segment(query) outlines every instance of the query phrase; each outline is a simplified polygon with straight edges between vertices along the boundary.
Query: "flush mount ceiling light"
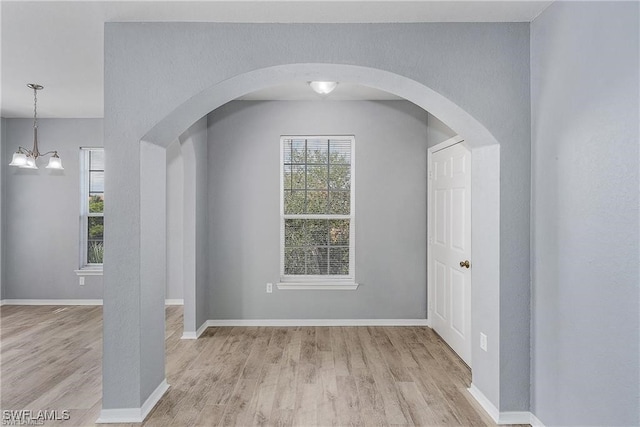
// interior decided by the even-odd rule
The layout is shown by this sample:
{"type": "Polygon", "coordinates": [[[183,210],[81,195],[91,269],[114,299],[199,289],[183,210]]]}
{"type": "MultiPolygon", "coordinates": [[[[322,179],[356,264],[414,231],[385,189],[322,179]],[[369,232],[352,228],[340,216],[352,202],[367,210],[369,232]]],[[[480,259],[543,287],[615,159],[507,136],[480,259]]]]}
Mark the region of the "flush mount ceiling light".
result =
{"type": "Polygon", "coordinates": [[[326,95],[333,91],[337,87],[338,82],[324,81],[312,81],[308,83],[312,89],[317,93],[321,95],[326,95]]]}
{"type": "Polygon", "coordinates": [[[51,169],[63,170],[62,162],[56,151],[51,151],[44,153],[39,153],[37,134],[37,91],[45,88],[41,85],[31,83],[26,85],[34,91],[34,120],[33,125],[34,133],[33,148],[30,150],[20,146],[16,152],[13,155],[12,162],[8,165],[22,168],[37,169],[36,160],[39,157],[47,155],[52,155],[46,168],[51,169]]]}

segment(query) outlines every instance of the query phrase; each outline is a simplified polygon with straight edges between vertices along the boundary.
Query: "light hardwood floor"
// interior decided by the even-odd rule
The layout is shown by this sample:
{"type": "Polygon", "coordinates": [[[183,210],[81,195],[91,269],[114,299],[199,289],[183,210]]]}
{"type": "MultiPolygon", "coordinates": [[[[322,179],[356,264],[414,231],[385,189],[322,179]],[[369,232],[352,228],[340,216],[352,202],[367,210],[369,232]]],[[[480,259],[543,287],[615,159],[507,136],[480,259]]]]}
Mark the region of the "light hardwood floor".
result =
{"type": "MultiPolygon", "coordinates": [[[[170,388],[144,422],[143,426],[225,426],[274,425],[313,426],[351,425],[374,426],[384,425],[459,426],[494,425],[465,389],[470,385],[470,370],[433,331],[425,327],[228,327],[209,328],[199,340],[181,340],[182,307],[167,307],[166,370],[170,388]]],[[[101,406],[102,307],[3,306],[1,310],[0,341],[1,347],[1,409],[67,409],[71,411],[71,420],[58,423],[68,427],[93,425],[99,414],[101,406]]]]}

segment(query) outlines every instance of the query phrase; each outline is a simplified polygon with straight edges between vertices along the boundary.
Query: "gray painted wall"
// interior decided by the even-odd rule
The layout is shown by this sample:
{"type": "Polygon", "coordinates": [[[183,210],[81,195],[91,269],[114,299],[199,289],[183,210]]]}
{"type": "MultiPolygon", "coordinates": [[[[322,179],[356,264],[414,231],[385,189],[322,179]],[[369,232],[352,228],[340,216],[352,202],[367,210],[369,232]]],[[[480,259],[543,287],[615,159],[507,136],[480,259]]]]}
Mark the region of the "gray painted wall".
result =
{"type": "MultiPolygon", "coordinates": [[[[4,208],[3,225],[4,260],[3,264],[4,284],[3,299],[102,299],[102,276],[86,276],[84,286],[79,286],[79,281],[74,271],[79,268],[79,222],[80,204],[79,147],[86,146],[101,147],[103,140],[103,119],[38,119],[40,151],[58,150],[65,171],[50,171],[45,169],[48,159],[39,160],[39,170],[29,170],[3,166],[3,204],[4,208]]],[[[2,164],[9,163],[18,145],[30,149],[33,145],[33,119],[4,119],[2,147],[2,164]]]]}
{"type": "Polygon", "coordinates": [[[638,167],[639,67],[638,2],[555,2],[532,23],[531,30],[533,189],[533,257],[531,410],[546,425],[640,425],[639,356],[639,204],[638,167]]]}
{"type": "MultiPolygon", "coordinates": [[[[41,150],[57,149],[60,153],[65,169],[62,173],[46,171],[46,159],[39,162],[40,169],[37,173],[4,166],[11,161],[12,155],[19,145],[31,149],[33,141],[32,119],[13,119],[1,118],[0,131],[2,138],[2,158],[0,169],[2,184],[2,234],[9,230],[2,242],[1,299],[102,299],[102,276],[85,276],[85,286],[79,286],[77,277],[73,271],[78,268],[79,216],[79,146],[101,147],[103,138],[102,119],[38,119],[41,150]],[[45,235],[44,241],[33,245],[18,238],[18,231],[33,223],[39,224],[38,228],[44,232],[34,233],[32,239],[45,235]],[[31,256],[46,261],[46,268],[24,268],[31,256]],[[9,274],[8,293],[5,294],[5,274],[9,274]],[[10,207],[9,216],[4,214],[5,207],[10,207]],[[37,205],[32,205],[32,199],[37,199],[37,205]],[[49,237],[54,233],[56,241],[49,237]],[[17,207],[16,203],[27,208],[17,207]]],[[[182,170],[183,164],[177,142],[168,151],[168,198],[172,201],[169,205],[169,243],[167,298],[182,299],[182,293],[182,261],[182,170]],[[180,227],[180,233],[176,233],[176,227],[180,227]]]]}
{"type": "MultiPolygon", "coordinates": [[[[126,391],[138,397],[137,405],[141,405],[152,393],[165,378],[165,332],[164,328],[165,320],[165,309],[167,250],[167,212],[166,208],[167,198],[166,184],[167,176],[167,152],[165,148],[143,141],[140,145],[140,156],[150,161],[141,165],[140,176],[141,193],[147,198],[156,201],[158,206],[147,203],[140,203],[140,216],[145,219],[141,224],[141,232],[139,242],[141,248],[139,300],[140,320],[140,329],[145,332],[139,335],[139,358],[135,361],[140,374],[137,378],[140,386],[126,391]],[[145,354],[157,354],[152,358],[146,358],[145,354]]],[[[114,313],[110,305],[114,300],[106,296],[113,291],[105,285],[104,316],[114,313]]],[[[107,259],[105,265],[105,275],[110,266],[107,259]]],[[[108,375],[103,370],[103,382],[108,375]]]]}
{"type": "MultiPolygon", "coordinates": [[[[529,404],[529,323],[530,255],[529,248],[530,158],[529,25],[525,23],[501,24],[323,24],[312,25],[175,23],[106,23],[105,28],[105,146],[110,164],[116,165],[106,182],[111,202],[105,209],[114,220],[106,237],[105,304],[105,317],[104,408],[135,407],[138,398],[122,390],[138,390],[142,375],[134,360],[161,357],[153,354],[140,354],[140,299],[140,242],[131,236],[140,236],[140,139],[170,113],[189,114],[179,107],[208,88],[237,75],[275,65],[299,63],[349,64],[389,71],[429,87],[460,107],[485,126],[500,143],[500,218],[500,307],[486,323],[500,321],[500,330],[488,331],[493,336],[500,335],[500,354],[508,353],[509,357],[500,358],[497,351],[488,356],[500,361],[500,372],[494,372],[492,366],[476,364],[474,368],[487,371],[491,378],[499,378],[495,384],[476,384],[501,410],[526,410],[529,404]]],[[[165,142],[169,143],[177,136],[172,133],[165,142]]]]}
{"type": "Polygon", "coordinates": [[[208,117],[202,117],[191,126],[180,138],[181,148],[184,164],[189,166],[184,167],[184,234],[183,238],[184,248],[184,271],[185,285],[184,289],[185,309],[185,320],[184,331],[189,332],[195,332],[208,318],[209,272],[209,265],[210,261],[208,232],[209,222],[208,210],[209,206],[208,177],[208,117]]]}
{"type": "Polygon", "coordinates": [[[394,318],[426,319],[426,142],[427,134],[426,111],[407,101],[371,102],[253,102],[240,101],[227,104],[209,115],[209,152],[210,302],[211,319],[394,318]],[[273,295],[265,292],[266,282],[279,282],[280,208],[280,135],[338,135],[355,135],[356,281],[362,285],[357,291],[279,291],[274,287],[273,295]]]}
{"type": "Polygon", "coordinates": [[[184,274],[183,260],[184,210],[184,164],[181,152],[179,141],[176,141],[167,148],[167,278],[166,299],[183,299],[183,290],[184,274]]]}
{"type": "Polygon", "coordinates": [[[5,224],[4,220],[5,192],[4,184],[5,180],[4,177],[5,161],[9,162],[4,156],[4,147],[7,142],[6,140],[5,133],[6,127],[4,118],[0,118],[0,301],[2,301],[4,297],[4,263],[5,243],[3,238],[4,234],[5,224]]]}
{"type": "Polygon", "coordinates": [[[440,120],[431,114],[427,114],[427,144],[429,148],[434,146],[456,135],[456,132],[450,128],[444,123],[440,120]]]}

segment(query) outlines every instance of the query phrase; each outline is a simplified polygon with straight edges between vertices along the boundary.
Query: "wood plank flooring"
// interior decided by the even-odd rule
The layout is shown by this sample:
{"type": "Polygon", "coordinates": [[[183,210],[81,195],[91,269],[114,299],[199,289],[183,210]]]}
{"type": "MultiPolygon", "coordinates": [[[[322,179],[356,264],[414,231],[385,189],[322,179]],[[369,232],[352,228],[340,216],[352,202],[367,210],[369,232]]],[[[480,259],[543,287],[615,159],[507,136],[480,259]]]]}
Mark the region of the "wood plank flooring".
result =
{"type": "MultiPolygon", "coordinates": [[[[144,426],[398,426],[466,426],[495,425],[467,392],[471,377],[469,369],[432,330],[425,327],[228,327],[209,328],[199,340],[182,340],[182,307],[168,307],[166,330],[166,371],[170,388],[144,422],[144,426]]],[[[102,307],[3,306],[1,310],[0,339],[0,401],[2,409],[69,409],[72,419],[57,424],[69,427],[94,425],[101,408],[102,307]]]]}

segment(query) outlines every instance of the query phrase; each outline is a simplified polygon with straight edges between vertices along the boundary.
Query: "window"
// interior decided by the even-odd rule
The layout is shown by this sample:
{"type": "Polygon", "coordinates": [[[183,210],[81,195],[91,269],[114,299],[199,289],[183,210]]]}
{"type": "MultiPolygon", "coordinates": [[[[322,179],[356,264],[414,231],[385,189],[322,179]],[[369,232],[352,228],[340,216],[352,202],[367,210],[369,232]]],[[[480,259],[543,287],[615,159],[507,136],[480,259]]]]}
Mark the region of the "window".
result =
{"type": "Polygon", "coordinates": [[[80,236],[80,252],[81,260],[80,264],[82,269],[101,269],[103,264],[104,242],[104,150],[100,148],[81,148],[80,168],[81,190],[81,210],[80,221],[81,225],[80,236]]]}
{"type": "Polygon", "coordinates": [[[291,282],[350,281],[354,280],[354,156],[354,138],[350,136],[338,136],[324,137],[316,136],[300,137],[282,136],[281,141],[281,280],[291,282]]]}

